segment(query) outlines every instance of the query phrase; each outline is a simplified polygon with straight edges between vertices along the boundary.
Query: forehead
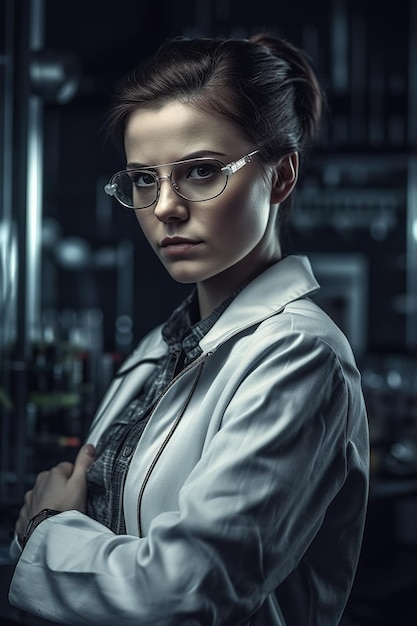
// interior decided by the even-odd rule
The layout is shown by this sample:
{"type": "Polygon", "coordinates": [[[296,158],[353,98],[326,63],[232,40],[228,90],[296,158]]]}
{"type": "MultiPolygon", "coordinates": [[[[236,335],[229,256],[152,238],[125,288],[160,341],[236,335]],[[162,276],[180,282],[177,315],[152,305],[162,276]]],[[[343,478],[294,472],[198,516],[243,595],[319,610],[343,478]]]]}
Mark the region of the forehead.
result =
{"type": "Polygon", "coordinates": [[[227,155],[235,152],[239,153],[249,147],[240,130],[234,123],[217,114],[212,114],[185,103],[173,101],[156,108],[137,109],[130,116],[126,125],[125,138],[125,149],[127,160],[154,163],[169,162],[181,159],[186,155],[201,150],[220,152],[227,155]]]}

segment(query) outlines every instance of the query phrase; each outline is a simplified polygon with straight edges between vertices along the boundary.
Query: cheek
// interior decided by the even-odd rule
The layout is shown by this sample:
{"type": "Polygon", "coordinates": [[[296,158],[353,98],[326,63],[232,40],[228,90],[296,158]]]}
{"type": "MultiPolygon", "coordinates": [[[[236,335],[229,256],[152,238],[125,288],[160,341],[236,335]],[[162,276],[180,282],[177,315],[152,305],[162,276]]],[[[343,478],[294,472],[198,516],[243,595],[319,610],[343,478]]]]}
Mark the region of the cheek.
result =
{"type": "Polygon", "coordinates": [[[253,185],[242,192],[231,195],[223,210],[224,221],[223,228],[224,234],[226,237],[226,230],[231,241],[259,239],[264,233],[269,221],[270,207],[269,197],[263,185],[253,185]]]}

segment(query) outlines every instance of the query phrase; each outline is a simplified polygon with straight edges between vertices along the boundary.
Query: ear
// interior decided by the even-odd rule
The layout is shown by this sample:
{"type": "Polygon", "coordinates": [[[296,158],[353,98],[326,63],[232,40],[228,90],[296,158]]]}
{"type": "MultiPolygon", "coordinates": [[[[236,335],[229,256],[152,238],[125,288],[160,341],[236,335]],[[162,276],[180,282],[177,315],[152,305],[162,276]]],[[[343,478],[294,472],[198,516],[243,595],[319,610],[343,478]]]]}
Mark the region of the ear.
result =
{"type": "Polygon", "coordinates": [[[284,156],[277,165],[274,170],[272,182],[271,197],[271,204],[278,204],[283,202],[291,193],[298,179],[299,163],[299,157],[297,151],[284,156]]]}

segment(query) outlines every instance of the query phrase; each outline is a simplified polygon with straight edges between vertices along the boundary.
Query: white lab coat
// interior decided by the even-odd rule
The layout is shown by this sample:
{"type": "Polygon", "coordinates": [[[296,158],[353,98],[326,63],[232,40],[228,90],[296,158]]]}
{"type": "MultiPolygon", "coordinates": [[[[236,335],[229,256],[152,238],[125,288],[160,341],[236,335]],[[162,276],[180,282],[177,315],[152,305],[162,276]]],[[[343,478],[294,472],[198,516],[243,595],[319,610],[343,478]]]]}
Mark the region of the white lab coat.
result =
{"type": "MultiPolygon", "coordinates": [[[[135,451],[124,486],[123,503],[127,534],[119,537],[105,527],[77,511],[64,512],[41,523],[31,537],[18,562],[8,597],[13,605],[47,619],[69,625],[132,626],[337,626],[351,587],[359,555],[368,491],[368,431],[360,380],[348,342],[331,320],[308,298],[318,287],[306,257],[290,256],[272,266],[243,289],[201,341],[202,356],[183,370],[170,384],[156,406],[135,451]]],[[[87,441],[95,442],[128,402],[134,398],[154,369],[154,360],[167,350],[159,327],[149,334],[124,364],[101,404],[87,441]]]]}

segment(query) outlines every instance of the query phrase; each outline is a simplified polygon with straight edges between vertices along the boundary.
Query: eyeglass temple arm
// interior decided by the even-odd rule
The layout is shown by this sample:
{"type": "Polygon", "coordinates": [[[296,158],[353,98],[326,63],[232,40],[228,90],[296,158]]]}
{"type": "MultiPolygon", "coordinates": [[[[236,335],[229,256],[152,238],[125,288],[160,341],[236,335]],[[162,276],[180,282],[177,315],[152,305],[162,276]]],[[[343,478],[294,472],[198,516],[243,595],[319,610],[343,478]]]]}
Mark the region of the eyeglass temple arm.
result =
{"type": "Polygon", "coordinates": [[[256,150],[236,161],[222,168],[222,171],[229,175],[233,174],[239,170],[245,165],[249,163],[254,155],[260,151],[256,150]]]}

